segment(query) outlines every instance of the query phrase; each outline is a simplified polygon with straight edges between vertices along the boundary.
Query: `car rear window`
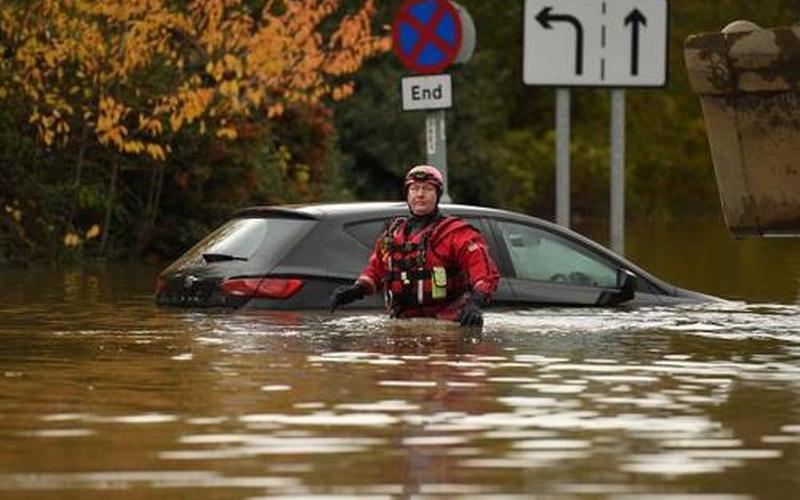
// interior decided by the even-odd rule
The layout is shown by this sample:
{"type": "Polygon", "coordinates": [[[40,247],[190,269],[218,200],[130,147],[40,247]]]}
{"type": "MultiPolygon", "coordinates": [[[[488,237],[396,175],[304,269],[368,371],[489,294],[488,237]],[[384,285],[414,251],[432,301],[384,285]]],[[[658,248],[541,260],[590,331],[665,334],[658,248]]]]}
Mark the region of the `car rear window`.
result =
{"type": "Polygon", "coordinates": [[[255,257],[271,254],[275,255],[286,251],[288,246],[295,242],[309,231],[317,222],[313,220],[282,218],[237,218],[227,222],[212,232],[183,255],[165,271],[176,271],[188,266],[205,265],[204,254],[210,254],[226,256],[241,260],[249,260],[255,257]]]}

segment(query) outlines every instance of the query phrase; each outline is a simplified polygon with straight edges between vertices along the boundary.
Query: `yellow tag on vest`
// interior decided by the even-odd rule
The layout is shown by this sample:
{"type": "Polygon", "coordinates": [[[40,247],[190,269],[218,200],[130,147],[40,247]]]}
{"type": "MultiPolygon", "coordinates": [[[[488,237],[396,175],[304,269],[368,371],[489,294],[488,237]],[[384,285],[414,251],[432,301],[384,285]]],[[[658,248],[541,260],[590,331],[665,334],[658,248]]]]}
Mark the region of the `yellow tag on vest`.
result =
{"type": "Polygon", "coordinates": [[[432,277],[432,288],[431,293],[433,299],[439,299],[447,297],[446,296],[447,276],[445,267],[437,267],[439,266],[433,268],[432,277]]]}

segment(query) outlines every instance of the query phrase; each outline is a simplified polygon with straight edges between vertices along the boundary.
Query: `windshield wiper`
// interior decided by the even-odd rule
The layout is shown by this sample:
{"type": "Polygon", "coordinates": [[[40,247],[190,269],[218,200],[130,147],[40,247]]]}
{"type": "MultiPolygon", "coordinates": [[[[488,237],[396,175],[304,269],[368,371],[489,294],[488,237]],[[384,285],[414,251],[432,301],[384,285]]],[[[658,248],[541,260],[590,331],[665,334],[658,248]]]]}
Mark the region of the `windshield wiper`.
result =
{"type": "Polygon", "coordinates": [[[247,261],[249,258],[244,257],[226,254],[216,253],[205,253],[201,255],[207,263],[239,260],[237,261],[247,261]]]}

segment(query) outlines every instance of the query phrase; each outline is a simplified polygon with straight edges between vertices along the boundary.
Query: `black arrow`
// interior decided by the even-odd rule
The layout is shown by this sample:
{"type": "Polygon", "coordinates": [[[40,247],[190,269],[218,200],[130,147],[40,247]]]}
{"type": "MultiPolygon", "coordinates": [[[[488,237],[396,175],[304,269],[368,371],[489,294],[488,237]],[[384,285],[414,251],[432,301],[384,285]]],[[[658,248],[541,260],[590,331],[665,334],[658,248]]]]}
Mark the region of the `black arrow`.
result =
{"type": "Polygon", "coordinates": [[[568,22],[574,26],[576,34],[576,60],[575,71],[576,75],[582,75],[583,67],[583,27],[579,20],[571,15],[561,14],[551,14],[552,7],[545,7],[537,14],[535,18],[541,25],[544,29],[553,29],[551,22],[568,22]]]}
{"type": "Polygon", "coordinates": [[[646,26],[647,20],[645,16],[636,8],[625,17],[624,22],[626,26],[630,24],[632,29],[631,34],[632,38],[631,47],[631,74],[635,76],[638,75],[639,65],[639,42],[640,26],[646,26]]]}

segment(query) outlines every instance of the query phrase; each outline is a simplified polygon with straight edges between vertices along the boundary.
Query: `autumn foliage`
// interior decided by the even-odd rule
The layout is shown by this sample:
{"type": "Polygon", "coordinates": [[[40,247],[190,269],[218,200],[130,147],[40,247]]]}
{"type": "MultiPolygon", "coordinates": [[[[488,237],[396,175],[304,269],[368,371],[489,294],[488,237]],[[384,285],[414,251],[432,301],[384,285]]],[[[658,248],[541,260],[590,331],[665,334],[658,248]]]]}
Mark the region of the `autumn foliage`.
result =
{"type": "Polygon", "coordinates": [[[359,11],[343,17],[328,37],[322,35],[320,25],[337,12],[338,0],[289,0],[268,3],[257,9],[240,0],[195,0],[184,7],[175,2],[160,0],[44,0],[0,5],[0,41],[5,56],[1,64],[0,97],[18,94],[30,105],[30,122],[36,125],[40,139],[46,146],[65,144],[83,125],[89,128],[99,142],[124,153],[143,154],[162,161],[170,150],[169,138],[186,127],[194,127],[197,133],[235,138],[234,120],[244,120],[262,111],[269,117],[279,116],[289,102],[315,103],[326,97],[341,99],[353,93],[352,83],[344,78],[359,69],[364,59],[384,49],[386,41],[371,34],[372,0],[368,0],[359,11]]]}
{"type": "MultiPolygon", "coordinates": [[[[119,161],[135,158],[154,166],[168,160],[177,142],[195,137],[232,141],[251,124],[260,130],[269,131],[263,124],[280,119],[289,108],[317,107],[327,99],[340,100],[354,93],[351,78],[367,58],[388,49],[388,39],[373,31],[374,0],[365,0],[355,7],[344,8],[339,0],[198,0],[182,2],[167,0],[22,0],[0,2],[0,106],[10,102],[21,111],[41,147],[52,152],[74,148],[71,157],[79,184],[86,174],[81,172],[86,155],[104,150],[113,171],[107,194],[113,198],[119,161]]],[[[160,184],[164,173],[154,177],[160,184]]]]}

